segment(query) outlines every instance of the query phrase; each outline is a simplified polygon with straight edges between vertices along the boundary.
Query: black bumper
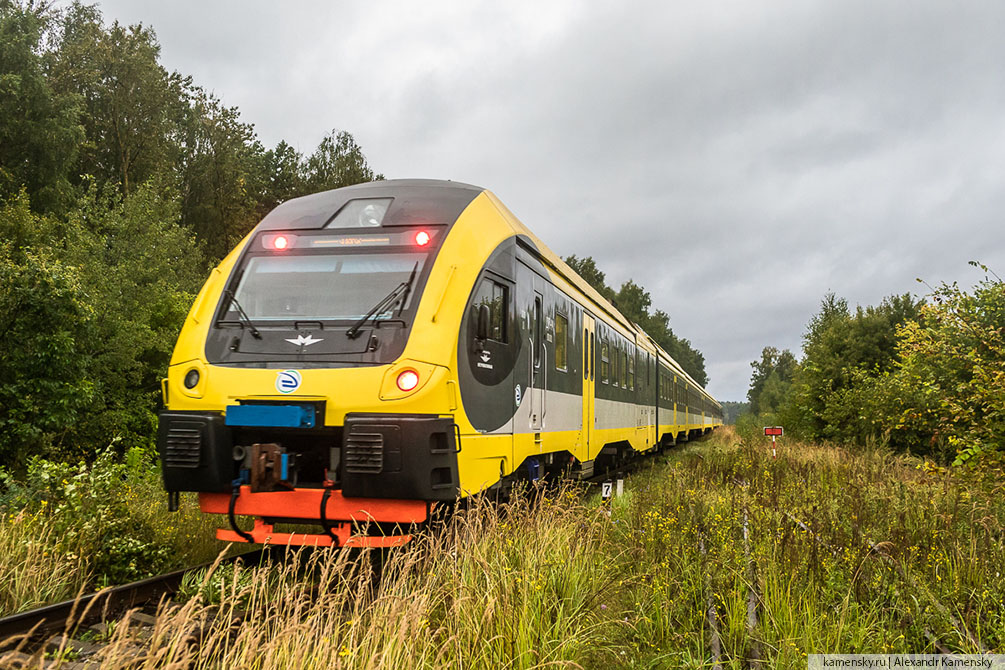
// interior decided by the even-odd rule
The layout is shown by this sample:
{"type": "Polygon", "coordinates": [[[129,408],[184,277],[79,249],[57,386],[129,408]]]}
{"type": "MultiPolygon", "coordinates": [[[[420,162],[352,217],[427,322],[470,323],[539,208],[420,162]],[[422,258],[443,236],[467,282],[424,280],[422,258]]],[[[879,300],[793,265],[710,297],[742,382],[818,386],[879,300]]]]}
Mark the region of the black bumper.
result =
{"type": "Polygon", "coordinates": [[[374,414],[350,414],[346,416],[342,450],[342,490],[345,497],[360,497],[452,501],[457,497],[459,484],[457,460],[459,445],[453,418],[430,415],[374,414]]]}
{"type": "Polygon", "coordinates": [[[214,413],[188,412],[166,412],[160,412],[157,444],[165,489],[170,492],[185,491],[210,492],[230,491],[235,476],[232,452],[232,430],[224,424],[224,416],[214,413]]]}
{"type": "MultiPolygon", "coordinates": [[[[428,501],[452,501],[457,497],[459,484],[457,456],[460,447],[453,418],[432,415],[385,414],[348,414],[339,445],[339,478],[343,496],[428,501]]],[[[166,411],[159,415],[158,448],[166,491],[225,492],[232,490],[234,480],[241,477],[240,466],[234,459],[235,432],[219,413],[166,411]]],[[[333,449],[331,438],[306,429],[252,440],[274,442],[294,453],[312,450],[314,458],[328,462],[329,451],[333,449]]]]}

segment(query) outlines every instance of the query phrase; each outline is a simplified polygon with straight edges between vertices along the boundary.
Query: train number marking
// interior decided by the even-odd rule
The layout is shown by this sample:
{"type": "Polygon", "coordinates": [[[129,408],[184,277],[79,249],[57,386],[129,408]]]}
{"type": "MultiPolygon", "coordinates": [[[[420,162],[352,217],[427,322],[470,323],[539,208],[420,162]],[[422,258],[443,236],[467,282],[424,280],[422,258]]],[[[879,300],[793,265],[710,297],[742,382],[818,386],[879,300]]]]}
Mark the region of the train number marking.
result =
{"type": "Polygon", "coordinates": [[[302,381],[300,373],[295,370],[286,370],[278,372],[275,385],[277,390],[281,393],[286,394],[292,393],[298,389],[302,381]]]}

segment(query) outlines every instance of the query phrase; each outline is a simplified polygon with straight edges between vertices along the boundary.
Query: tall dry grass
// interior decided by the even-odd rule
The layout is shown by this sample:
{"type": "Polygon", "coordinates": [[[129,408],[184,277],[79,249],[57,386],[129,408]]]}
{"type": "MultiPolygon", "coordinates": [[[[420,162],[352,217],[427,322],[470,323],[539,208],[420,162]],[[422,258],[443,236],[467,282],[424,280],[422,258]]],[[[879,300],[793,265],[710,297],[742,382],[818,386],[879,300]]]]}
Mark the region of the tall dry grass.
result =
{"type": "Polygon", "coordinates": [[[0,516],[0,616],[41,606],[49,603],[72,598],[87,581],[88,571],[86,558],[72,549],[60,551],[58,537],[43,513],[22,511],[0,516]]]}
{"type": "Polygon", "coordinates": [[[225,544],[215,539],[215,528],[226,519],[201,514],[194,494],[183,494],[179,512],[169,514],[159,472],[151,454],[138,450],[129,450],[123,458],[108,450],[92,463],[75,465],[33,459],[24,475],[17,479],[0,469],[0,616],[72,598],[81,590],[92,591],[107,585],[121,584],[168,571],[212,561],[225,544]]]}
{"type": "Polygon", "coordinates": [[[102,661],[109,666],[223,668],[493,668],[596,667],[621,658],[612,597],[619,579],[618,548],[611,544],[612,524],[600,508],[583,505],[577,492],[567,489],[546,497],[529,493],[498,509],[484,501],[458,512],[442,531],[418,536],[410,545],[385,557],[379,581],[373,579],[373,554],[342,550],[298,551],[283,563],[224,570],[220,576],[207,575],[187,604],[166,607],[141,659],[134,658],[129,629],[120,626],[102,661]]]}

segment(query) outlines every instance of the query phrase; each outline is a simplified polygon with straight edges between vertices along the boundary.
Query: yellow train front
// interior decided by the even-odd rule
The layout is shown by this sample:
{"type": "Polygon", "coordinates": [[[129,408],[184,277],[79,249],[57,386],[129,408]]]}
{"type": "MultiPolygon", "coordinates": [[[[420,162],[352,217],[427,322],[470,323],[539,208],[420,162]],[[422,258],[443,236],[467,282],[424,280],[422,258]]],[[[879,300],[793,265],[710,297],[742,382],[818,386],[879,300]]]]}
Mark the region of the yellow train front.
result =
{"type": "Polygon", "coordinates": [[[165,488],[174,507],[181,491],[197,491],[203,512],[229,515],[231,528],[217,531],[225,540],[319,545],[392,546],[408,540],[407,529],[427,521],[434,506],[486,490],[563,472],[586,477],[648,450],[702,434],[721,424],[721,408],[670,357],[547,249],[488,190],[455,182],[401,180],[364,184],[290,200],[273,210],[213,271],[186,318],[164,385],[165,410],[161,413],[158,440],[165,488]],[[275,523],[306,524],[315,530],[280,534],[275,523]],[[254,527],[242,528],[235,517],[254,516],[254,527]]]}

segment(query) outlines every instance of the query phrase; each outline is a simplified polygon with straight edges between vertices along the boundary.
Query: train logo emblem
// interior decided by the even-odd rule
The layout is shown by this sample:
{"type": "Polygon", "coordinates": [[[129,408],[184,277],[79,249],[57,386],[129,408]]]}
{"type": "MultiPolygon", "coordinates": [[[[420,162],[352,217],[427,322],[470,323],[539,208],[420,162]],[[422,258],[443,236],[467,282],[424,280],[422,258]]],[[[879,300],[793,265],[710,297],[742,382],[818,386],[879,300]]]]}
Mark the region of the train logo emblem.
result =
{"type": "Polygon", "coordinates": [[[323,341],[323,338],[314,339],[309,333],[306,337],[300,333],[297,338],[291,338],[284,340],[292,344],[305,347],[318,342],[323,341]]]}
{"type": "Polygon", "coordinates": [[[286,394],[292,393],[298,389],[302,380],[300,373],[295,370],[285,370],[279,372],[277,376],[275,385],[277,390],[281,393],[286,394]]]}
{"type": "Polygon", "coordinates": [[[519,384],[515,388],[515,402],[517,407],[519,407],[522,399],[521,394],[521,388],[519,384]]]}

